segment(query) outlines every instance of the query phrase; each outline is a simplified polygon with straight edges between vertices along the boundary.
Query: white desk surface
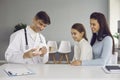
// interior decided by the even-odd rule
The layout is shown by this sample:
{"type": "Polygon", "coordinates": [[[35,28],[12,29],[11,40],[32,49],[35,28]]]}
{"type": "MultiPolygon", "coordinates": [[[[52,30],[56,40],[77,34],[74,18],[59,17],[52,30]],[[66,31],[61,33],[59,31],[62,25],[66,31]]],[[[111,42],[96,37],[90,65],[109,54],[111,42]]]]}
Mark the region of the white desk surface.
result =
{"type": "Polygon", "coordinates": [[[102,66],[72,66],[68,64],[28,64],[30,65],[26,64],[5,64],[1,66],[0,67],[0,80],[120,80],[120,74],[109,74],[105,73],[101,67],[102,66]],[[18,76],[14,76],[10,77],[3,71],[5,67],[10,67],[8,66],[14,67],[21,66],[22,69],[22,66],[26,66],[31,69],[31,70],[35,72],[36,73],[32,75],[18,76]]]}

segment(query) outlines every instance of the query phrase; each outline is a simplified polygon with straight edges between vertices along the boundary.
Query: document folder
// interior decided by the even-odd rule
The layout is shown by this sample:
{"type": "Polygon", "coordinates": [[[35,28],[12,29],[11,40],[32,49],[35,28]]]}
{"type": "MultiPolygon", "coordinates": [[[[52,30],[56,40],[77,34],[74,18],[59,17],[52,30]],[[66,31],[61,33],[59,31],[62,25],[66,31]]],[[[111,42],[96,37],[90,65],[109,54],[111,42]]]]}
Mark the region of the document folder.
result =
{"type": "Polygon", "coordinates": [[[8,67],[3,70],[10,76],[17,76],[28,75],[33,74],[35,73],[26,67],[25,67],[17,68],[19,67],[15,68],[8,67]]]}

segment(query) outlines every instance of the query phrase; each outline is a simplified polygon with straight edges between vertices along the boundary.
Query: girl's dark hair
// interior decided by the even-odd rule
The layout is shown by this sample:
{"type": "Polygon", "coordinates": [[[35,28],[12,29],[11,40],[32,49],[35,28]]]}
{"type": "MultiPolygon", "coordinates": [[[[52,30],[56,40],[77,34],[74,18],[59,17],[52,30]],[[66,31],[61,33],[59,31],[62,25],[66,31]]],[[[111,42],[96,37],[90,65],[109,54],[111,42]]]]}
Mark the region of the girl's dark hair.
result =
{"type": "Polygon", "coordinates": [[[35,19],[40,19],[41,20],[46,24],[50,24],[51,23],[50,18],[46,12],[45,11],[41,11],[37,13],[35,17],[37,18],[35,19]]]}
{"type": "Polygon", "coordinates": [[[95,12],[90,15],[90,19],[94,19],[97,20],[98,24],[99,23],[100,28],[97,34],[95,33],[94,32],[91,40],[91,43],[92,47],[95,42],[97,38],[98,41],[101,41],[105,38],[103,37],[110,36],[112,38],[113,42],[113,50],[112,51],[114,55],[114,40],[112,35],[110,31],[105,17],[104,14],[97,12],[95,12]]]}
{"type": "Polygon", "coordinates": [[[86,36],[86,32],[84,26],[80,23],[75,23],[74,25],[73,23],[72,29],[74,29],[80,32],[80,33],[83,32],[84,32],[83,39],[84,37],[87,41],[88,40],[86,36]]]}

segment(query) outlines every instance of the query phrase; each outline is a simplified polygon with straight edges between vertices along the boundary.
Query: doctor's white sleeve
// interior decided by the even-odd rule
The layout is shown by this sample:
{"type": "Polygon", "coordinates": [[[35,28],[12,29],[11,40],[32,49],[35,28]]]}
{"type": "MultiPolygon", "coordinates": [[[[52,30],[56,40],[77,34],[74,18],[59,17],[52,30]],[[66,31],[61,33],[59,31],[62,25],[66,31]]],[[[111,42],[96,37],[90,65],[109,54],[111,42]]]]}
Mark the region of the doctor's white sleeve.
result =
{"type": "Polygon", "coordinates": [[[23,58],[23,52],[20,47],[22,43],[20,42],[22,42],[20,32],[18,36],[18,34],[14,36],[13,40],[10,42],[8,47],[5,53],[5,59],[8,61],[6,62],[17,63],[25,63],[25,60],[23,58]]]}
{"type": "Polygon", "coordinates": [[[41,56],[42,60],[42,63],[47,63],[49,58],[49,53],[47,52],[42,58],[41,56]]]}
{"type": "Polygon", "coordinates": [[[45,37],[42,35],[43,45],[41,46],[45,46],[47,50],[47,53],[42,57],[39,58],[42,59],[42,61],[41,59],[42,63],[47,63],[49,59],[49,49],[46,43],[45,37]]]}

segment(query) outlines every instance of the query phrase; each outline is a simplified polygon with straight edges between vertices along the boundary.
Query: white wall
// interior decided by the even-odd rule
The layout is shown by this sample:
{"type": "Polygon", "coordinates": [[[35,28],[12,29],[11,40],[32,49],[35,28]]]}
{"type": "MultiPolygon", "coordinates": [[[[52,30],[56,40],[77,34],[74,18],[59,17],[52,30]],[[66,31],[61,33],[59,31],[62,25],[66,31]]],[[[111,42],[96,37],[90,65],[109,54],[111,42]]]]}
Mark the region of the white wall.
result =
{"type": "Polygon", "coordinates": [[[109,9],[110,23],[110,27],[112,34],[115,34],[118,30],[118,20],[120,20],[120,0],[109,0],[109,9]]]}
{"type": "Polygon", "coordinates": [[[4,59],[4,53],[8,45],[9,37],[12,32],[15,25],[22,22],[23,23],[30,24],[32,23],[32,19],[37,12],[41,10],[43,10],[47,12],[50,15],[52,24],[48,26],[43,32],[43,33],[47,40],[55,40],[58,42],[60,42],[62,40],[69,40],[72,44],[73,46],[73,41],[71,37],[71,33],[70,30],[72,25],[77,22],[83,23],[86,29],[88,38],[90,41],[91,35],[91,31],[89,25],[89,17],[92,12],[97,11],[104,13],[108,20],[108,0],[0,0],[0,38],[0,59],[4,59]]]}

